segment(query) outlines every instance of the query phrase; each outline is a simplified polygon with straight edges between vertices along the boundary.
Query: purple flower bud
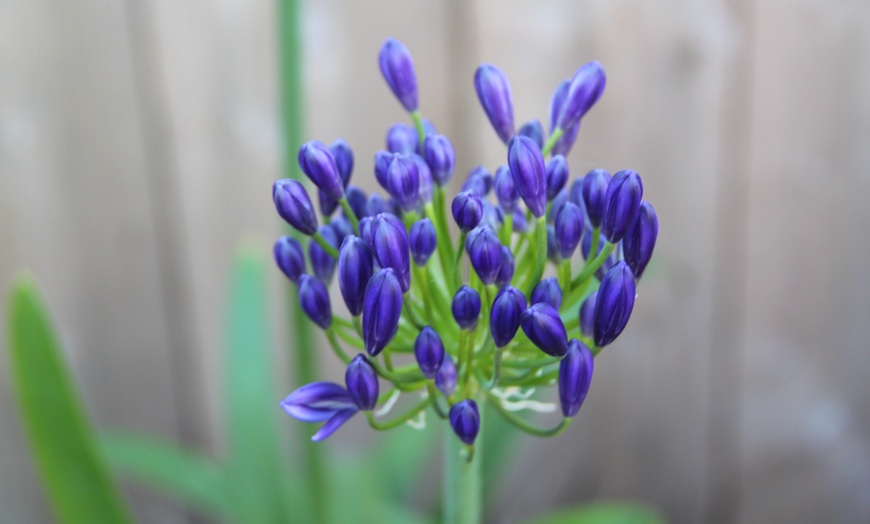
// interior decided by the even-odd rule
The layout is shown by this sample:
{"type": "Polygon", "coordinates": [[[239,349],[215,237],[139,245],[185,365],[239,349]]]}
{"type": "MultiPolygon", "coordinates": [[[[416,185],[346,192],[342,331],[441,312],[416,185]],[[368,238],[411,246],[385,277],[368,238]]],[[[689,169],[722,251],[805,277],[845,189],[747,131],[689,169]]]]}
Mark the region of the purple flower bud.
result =
{"type": "Polygon", "coordinates": [[[580,242],[584,229],[584,218],[582,210],[576,205],[570,201],[563,204],[558,210],[555,221],[555,230],[557,243],[559,247],[562,259],[570,259],[580,242]]]}
{"type": "Polygon", "coordinates": [[[318,189],[317,191],[318,193],[319,207],[322,215],[325,217],[331,216],[334,212],[338,206],[338,201],[330,196],[322,190],[318,189]]]}
{"type": "Polygon", "coordinates": [[[594,61],[581,66],[573,77],[565,93],[557,125],[564,130],[581,119],[586,112],[596,103],[604,91],[606,83],[606,77],[603,69],[598,61],[594,61]]]}
{"type": "Polygon", "coordinates": [[[565,417],[572,417],[576,415],[583,403],[590,388],[594,365],[594,358],[589,348],[579,340],[573,339],[569,342],[567,353],[560,363],[559,376],[559,393],[562,412],[565,417]]]}
{"type": "Polygon", "coordinates": [[[347,188],[346,197],[351,208],[357,217],[365,216],[366,208],[368,197],[362,189],[354,185],[349,185],[347,188]]]}
{"type": "Polygon", "coordinates": [[[483,215],[483,206],[481,198],[475,191],[465,191],[459,193],[452,202],[451,209],[454,218],[460,229],[467,232],[477,227],[481,220],[483,215]]]}
{"type": "Polygon", "coordinates": [[[481,308],[481,300],[479,294],[473,289],[464,284],[457,292],[452,301],[451,308],[454,319],[461,329],[467,329],[471,330],[476,326],[481,308]]]}
{"type": "MultiPolygon", "coordinates": [[[[565,96],[571,83],[570,79],[562,82],[554,92],[551,99],[550,112],[550,133],[554,131],[565,100],[565,96]]],[[[580,120],[563,129],[563,136],[557,141],[552,150],[553,155],[558,154],[567,155],[570,151],[576,139],[580,126],[580,120]]]]}
{"type": "Polygon", "coordinates": [[[393,158],[398,153],[393,153],[381,150],[376,153],[374,160],[374,171],[375,177],[381,187],[389,192],[388,173],[390,164],[393,158]]]}
{"type": "Polygon", "coordinates": [[[362,321],[364,342],[367,353],[373,357],[378,355],[396,334],[403,303],[402,290],[398,279],[393,269],[388,267],[380,270],[370,279],[365,290],[362,321]]]}
{"type": "Polygon", "coordinates": [[[482,200],[483,210],[483,215],[480,223],[478,227],[486,227],[496,233],[500,230],[504,222],[504,216],[503,211],[486,200],[482,200]]]}
{"type": "Polygon", "coordinates": [[[454,149],[451,142],[446,136],[434,134],[427,136],[424,145],[424,153],[425,159],[431,170],[434,181],[440,186],[446,185],[452,176],[456,160],[454,149]]]}
{"type": "Polygon", "coordinates": [[[332,320],[332,314],[329,296],[326,285],[320,280],[313,276],[304,274],[299,277],[298,286],[299,302],[302,309],[309,317],[314,322],[324,329],[330,328],[332,320]]]}
{"type": "Polygon", "coordinates": [[[634,276],[626,262],[619,261],[605,275],[599,288],[596,300],[594,315],[594,327],[593,332],[595,344],[600,347],[606,346],[615,340],[626,326],[632,311],[635,300],[636,290],[634,276]]]}
{"type": "Polygon", "coordinates": [[[480,428],[480,418],[478,408],[476,402],[471,399],[466,399],[454,404],[451,408],[449,414],[450,423],[455,433],[461,441],[468,445],[473,445],[480,428]]]}
{"type": "Polygon", "coordinates": [[[410,287],[410,261],[408,237],[404,227],[397,217],[388,213],[381,213],[375,218],[371,226],[371,242],[375,259],[382,268],[392,268],[401,285],[402,292],[406,292],[410,287]]]}
{"type": "Polygon", "coordinates": [[[416,163],[408,156],[395,154],[389,165],[387,175],[388,191],[398,202],[404,211],[408,212],[412,211],[416,208],[419,189],[419,171],[416,163]]]}
{"type": "Polygon", "coordinates": [[[658,221],[656,213],[653,207],[649,202],[643,201],[635,221],[622,240],[623,255],[626,262],[632,270],[636,279],[640,279],[646,266],[652,257],[658,231],[658,221]]]}
{"type": "Polygon", "coordinates": [[[583,180],[582,194],[588,216],[592,227],[600,227],[605,210],[607,189],[611,180],[611,174],[603,169],[594,169],[586,174],[583,180]]]}
{"type": "Polygon", "coordinates": [[[594,323],[594,313],[597,295],[598,291],[595,291],[585,299],[579,311],[579,322],[582,335],[586,337],[590,337],[593,335],[594,323]]]}
{"type": "Polygon", "coordinates": [[[435,330],[431,326],[426,326],[421,330],[416,339],[414,345],[414,352],[418,365],[424,376],[428,379],[432,379],[436,377],[440,369],[445,358],[445,351],[441,339],[435,330]]]}
{"type": "Polygon", "coordinates": [[[437,238],[435,229],[429,218],[424,218],[416,222],[411,226],[409,234],[410,246],[410,251],[417,266],[423,267],[434,252],[437,246],[437,238]]]}
{"type": "Polygon", "coordinates": [[[643,187],[641,179],[637,171],[625,170],[616,173],[610,181],[605,198],[606,205],[602,219],[602,231],[607,239],[612,243],[619,242],[634,222],[638,214],[643,193],[643,187]]]}
{"type": "Polygon", "coordinates": [[[549,224],[546,226],[547,238],[547,259],[557,264],[562,261],[556,237],[554,225],[549,224]]]}
{"type": "Polygon", "coordinates": [[[403,123],[397,123],[390,127],[386,136],[386,148],[388,152],[399,154],[410,154],[416,152],[418,144],[418,135],[414,128],[403,123]]]}
{"type": "Polygon", "coordinates": [[[306,235],[313,235],[317,230],[317,220],[313,206],[309,197],[302,184],[295,180],[289,179],[277,180],[273,185],[273,200],[279,215],[293,227],[306,235]]]}
{"type": "Polygon", "coordinates": [[[382,46],[379,55],[379,64],[382,75],[396,97],[408,112],[417,111],[418,105],[417,80],[411,55],[407,48],[401,42],[389,37],[382,46]]]}
{"type": "Polygon", "coordinates": [[[498,238],[494,232],[488,228],[478,228],[479,234],[469,235],[466,242],[466,249],[472,266],[484,284],[489,285],[494,283],[501,267],[503,258],[502,247],[498,238]]]}
{"type": "Polygon", "coordinates": [[[513,180],[510,170],[507,166],[503,165],[496,170],[494,181],[494,191],[499,204],[505,213],[513,213],[516,207],[520,197],[513,180]]]}
{"type": "Polygon", "coordinates": [[[298,282],[299,277],[304,273],[306,268],[304,255],[301,247],[298,241],[288,236],[283,236],[277,240],[274,245],[273,252],[276,263],[284,274],[294,283],[298,282]]]}
{"type": "Polygon", "coordinates": [[[554,155],[559,154],[567,156],[570,152],[576,140],[582,122],[578,121],[564,130],[563,134],[557,141],[551,151],[554,155]]]}
{"type": "Polygon", "coordinates": [[[520,291],[511,286],[507,285],[498,292],[492,305],[490,321],[490,328],[493,341],[499,349],[511,342],[520,326],[520,319],[527,306],[526,298],[520,291]]]}
{"type": "Polygon", "coordinates": [[[338,280],[341,293],[351,315],[356,316],[362,313],[366,286],[374,272],[374,264],[369,245],[359,237],[349,235],[342,242],[338,260],[338,280]]]}
{"type": "Polygon", "coordinates": [[[359,228],[360,236],[369,246],[371,248],[373,247],[372,238],[372,224],[374,221],[374,217],[368,216],[360,219],[359,228]]]}
{"type": "Polygon", "coordinates": [[[376,406],[379,393],[379,385],[377,373],[367,359],[363,354],[358,354],[350,363],[347,368],[345,376],[345,382],[349,393],[357,407],[363,411],[370,411],[376,406]]]}
{"type": "Polygon", "coordinates": [[[520,320],[521,326],[525,334],[536,346],[549,355],[559,357],[564,356],[567,351],[567,335],[566,330],[557,310],[550,305],[542,302],[534,304],[524,311],[520,320]]]}
{"type": "Polygon", "coordinates": [[[345,188],[349,185],[354,165],[354,158],[352,149],[346,141],[342,139],[336,139],[329,147],[334,159],[345,188]]]}
{"type": "Polygon", "coordinates": [[[509,142],[508,161],[513,179],[519,194],[534,216],[539,217],[543,216],[546,210],[547,192],[546,169],[541,151],[531,139],[523,136],[516,136],[509,142]]]}
{"type": "MultiPolygon", "coordinates": [[[[308,249],[312,267],[314,274],[321,280],[326,283],[330,282],[335,271],[337,261],[317,243],[312,241],[309,245],[308,249]]],[[[320,233],[329,244],[338,249],[340,244],[334,229],[327,225],[322,225],[317,229],[320,233]]]]}
{"type": "Polygon", "coordinates": [[[431,171],[425,160],[419,154],[411,154],[410,156],[417,166],[419,175],[419,184],[417,204],[421,207],[427,203],[432,201],[433,191],[433,181],[431,171]]]}
{"type": "Polygon", "coordinates": [[[507,246],[502,246],[502,264],[496,279],[496,285],[501,288],[508,285],[512,280],[515,270],[515,259],[513,254],[507,246]]]}
{"type": "MultiPolygon", "coordinates": [[[[368,198],[366,205],[366,211],[363,216],[373,217],[382,212],[388,212],[387,203],[379,193],[372,193],[368,198]]],[[[362,216],[357,218],[363,219],[362,216]]]]}
{"type": "Polygon", "coordinates": [[[354,234],[352,225],[347,217],[340,216],[333,219],[329,224],[329,225],[334,231],[337,237],[339,246],[343,242],[346,237],[354,234]]]}
{"type": "Polygon", "coordinates": [[[556,278],[547,278],[539,282],[533,289],[531,296],[531,304],[544,303],[548,304],[558,311],[562,303],[562,291],[556,278]]]}
{"type": "Polygon", "coordinates": [[[550,110],[549,129],[551,134],[556,129],[561,111],[564,104],[565,98],[571,83],[571,79],[566,79],[559,84],[552,94],[550,102],[550,110]]]}
{"type": "Polygon", "coordinates": [[[493,182],[492,176],[484,166],[478,166],[470,171],[460,191],[474,191],[483,198],[487,196],[492,188],[493,182]]]}
{"type": "Polygon", "coordinates": [[[447,397],[451,396],[455,391],[457,383],[457,371],[455,363],[451,356],[449,354],[445,353],[443,362],[435,377],[435,383],[439,390],[447,397]]]}
{"type": "Polygon", "coordinates": [[[528,232],[529,227],[528,222],[525,211],[517,207],[513,214],[513,231],[519,233],[523,234],[528,232]]]}
{"type": "Polygon", "coordinates": [[[340,200],[344,195],[344,184],[331,151],[326,145],[319,141],[309,141],[302,145],[298,153],[298,162],[302,170],[315,185],[335,200],[340,200]]]}
{"type": "Polygon", "coordinates": [[[514,127],[513,104],[510,85],[505,74],[496,66],[488,64],[483,64],[475,71],[474,82],[476,91],[481,104],[496,132],[503,142],[507,143],[514,134],[514,127]]]}
{"type": "Polygon", "coordinates": [[[564,203],[568,202],[569,198],[567,190],[560,191],[553,199],[548,207],[546,220],[548,224],[554,224],[556,217],[558,211],[564,203]]]}
{"type": "Polygon", "coordinates": [[[538,146],[539,148],[543,148],[545,141],[543,126],[539,120],[533,120],[524,124],[519,130],[517,134],[519,135],[526,136],[533,140],[538,146]]]}
{"type": "Polygon", "coordinates": [[[339,385],[331,382],[314,382],[300,387],[285,398],[280,405],[287,414],[296,419],[307,423],[323,422],[333,417],[337,413],[345,410],[357,408],[353,399],[347,391],[339,385]]]}
{"type": "Polygon", "coordinates": [[[549,202],[563,190],[569,177],[569,169],[567,161],[563,155],[556,155],[546,161],[547,191],[547,196],[549,202]]]}
{"type": "Polygon", "coordinates": [[[581,210],[585,212],[585,203],[583,197],[583,189],[584,177],[579,177],[573,181],[568,192],[568,200],[578,206],[581,210]]]}
{"type": "Polygon", "coordinates": [[[422,121],[424,132],[424,136],[428,136],[432,134],[438,134],[436,128],[432,122],[428,119],[424,118],[422,121]]]}

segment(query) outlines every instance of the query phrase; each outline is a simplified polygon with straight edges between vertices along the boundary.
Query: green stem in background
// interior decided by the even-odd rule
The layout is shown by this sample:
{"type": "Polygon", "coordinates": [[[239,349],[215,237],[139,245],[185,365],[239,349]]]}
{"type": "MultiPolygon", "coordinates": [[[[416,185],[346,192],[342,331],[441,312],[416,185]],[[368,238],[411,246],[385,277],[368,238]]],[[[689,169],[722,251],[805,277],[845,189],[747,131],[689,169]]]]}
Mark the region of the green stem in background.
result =
{"type": "Polygon", "coordinates": [[[461,272],[460,266],[462,255],[464,251],[464,246],[468,233],[461,230],[455,254],[454,263],[452,267],[454,278],[454,288],[458,289],[461,285],[461,272]]]}
{"type": "Polygon", "coordinates": [[[433,380],[429,380],[427,383],[427,390],[429,397],[431,403],[438,416],[442,419],[446,419],[448,415],[442,408],[438,401],[438,391],[435,386],[433,380]]]}
{"type": "Polygon", "coordinates": [[[500,241],[502,245],[510,247],[511,243],[511,237],[513,230],[513,213],[506,213],[504,218],[504,222],[499,233],[500,241]]]}
{"type": "Polygon", "coordinates": [[[563,136],[564,132],[561,128],[556,128],[550,136],[542,149],[542,156],[546,157],[561,137],[563,136]]]}
{"type": "Polygon", "coordinates": [[[359,235],[359,222],[358,218],[349,203],[346,196],[345,196],[338,200],[340,205],[341,206],[348,218],[351,223],[353,230],[356,235],[359,235]]]}
{"type": "Polygon", "coordinates": [[[422,152],[425,139],[426,136],[422,116],[418,110],[411,113],[411,117],[415,126],[417,133],[421,152],[422,152]]]}
{"type": "Polygon", "coordinates": [[[430,402],[428,398],[422,400],[407,412],[391,420],[384,422],[377,421],[374,416],[370,411],[366,411],[365,415],[371,427],[377,430],[389,430],[404,424],[426,408],[430,402]]]}
{"type": "Polygon", "coordinates": [[[477,524],[483,521],[482,487],[482,445],[484,441],[484,421],[485,403],[478,401],[478,405],[480,417],[480,430],[475,441],[473,460],[468,460],[471,449],[462,442],[455,434],[449,424],[445,424],[445,439],[444,466],[442,493],[442,507],[444,523],[449,524],[477,524]]]}
{"type": "Polygon", "coordinates": [[[571,288],[571,261],[569,259],[561,262],[557,267],[558,282],[563,293],[569,293],[571,288]]]}
{"type": "Polygon", "coordinates": [[[593,259],[584,266],[580,273],[572,282],[572,288],[577,287],[581,285],[598,270],[617,245],[606,242],[601,252],[593,259]]]}
{"type": "Polygon", "coordinates": [[[540,281],[543,274],[544,268],[547,258],[547,240],[546,217],[542,216],[537,219],[535,227],[535,241],[536,251],[533,255],[535,259],[534,267],[529,279],[526,283],[523,290],[526,295],[530,295],[532,288],[540,281]]]}
{"type": "Polygon", "coordinates": [[[338,250],[327,241],[319,231],[316,231],[311,237],[317,244],[333,258],[337,260],[339,255],[338,250]]]}

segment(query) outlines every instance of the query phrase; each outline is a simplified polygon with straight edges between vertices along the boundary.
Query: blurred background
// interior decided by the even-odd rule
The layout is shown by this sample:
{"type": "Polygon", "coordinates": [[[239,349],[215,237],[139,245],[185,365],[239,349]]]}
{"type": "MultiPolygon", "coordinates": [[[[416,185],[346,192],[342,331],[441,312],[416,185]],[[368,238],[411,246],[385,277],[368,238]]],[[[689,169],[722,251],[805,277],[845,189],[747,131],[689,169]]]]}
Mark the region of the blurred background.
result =
{"type": "MultiPolygon", "coordinates": [[[[478,105],[471,78],[479,62],[496,63],[511,79],[518,124],[537,117],[546,123],[550,92],[584,62],[600,59],[608,73],[608,91],[586,118],[569,161],[574,176],[596,167],[638,170],[660,218],[660,238],[628,329],[597,361],[593,391],[573,427],[557,440],[524,438],[491,494],[489,521],[512,523],[565,504],[620,497],[650,502],[674,522],[870,522],[870,314],[870,205],[870,3],[865,0],[783,0],[385,1],[328,0],[302,3],[306,138],[348,140],[356,154],[355,183],[374,190],[371,161],[391,123],[407,119],[377,70],[377,51],[387,35],[401,39],[413,53],[421,88],[421,110],[455,144],[459,161],[452,194],[472,166],[505,164],[506,152],[478,105]]],[[[218,1],[1,0],[0,5],[0,285],[5,292],[17,267],[35,271],[61,331],[80,388],[98,426],[140,431],[218,453],[220,355],[228,274],[235,245],[246,235],[259,239],[266,253],[282,230],[270,199],[270,185],[283,173],[274,0],[218,1]]],[[[4,370],[0,375],[0,509],[3,522],[44,522],[50,519],[33,469],[4,370]]],[[[278,399],[299,385],[288,379],[286,281],[277,269],[270,271],[278,399]]],[[[133,489],[137,513],[145,522],[189,522],[188,514],[167,498],[133,489]]],[[[360,418],[324,446],[363,453],[375,437],[360,418]]],[[[340,363],[323,351],[324,380],[341,380],[340,363]]],[[[425,509],[438,503],[421,492],[410,503],[425,509]]],[[[435,461],[420,475],[438,483],[439,467],[435,461]]]]}

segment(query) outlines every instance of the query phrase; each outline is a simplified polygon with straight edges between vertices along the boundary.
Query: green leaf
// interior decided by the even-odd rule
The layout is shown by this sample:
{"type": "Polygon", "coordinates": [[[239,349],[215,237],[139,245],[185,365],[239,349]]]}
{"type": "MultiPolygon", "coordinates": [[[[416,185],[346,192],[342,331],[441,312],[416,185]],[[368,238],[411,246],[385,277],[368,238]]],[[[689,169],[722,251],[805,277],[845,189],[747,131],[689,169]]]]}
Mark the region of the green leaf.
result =
{"type": "Polygon", "coordinates": [[[231,281],[227,342],[224,359],[225,409],[225,432],[228,451],[226,474],[227,492],[231,499],[231,514],[236,522],[267,523],[283,523],[290,519],[284,515],[284,505],[281,498],[281,460],[275,420],[280,416],[279,399],[272,382],[273,367],[269,344],[266,282],[265,277],[267,248],[256,243],[240,248],[235,261],[231,281]]]}
{"type": "Polygon", "coordinates": [[[227,496],[220,469],[216,463],[197,454],[179,448],[171,443],[143,436],[114,433],[101,435],[102,448],[111,468],[117,473],[171,495],[186,505],[214,516],[225,515],[227,496]]]}
{"type": "Polygon", "coordinates": [[[408,499],[420,480],[420,472],[425,468],[426,462],[432,458],[432,453],[437,447],[438,434],[437,427],[443,423],[432,410],[428,409],[426,413],[428,421],[425,429],[419,430],[404,426],[379,434],[377,450],[368,456],[369,470],[380,474],[381,496],[396,501],[404,502],[408,499]]]}
{"type": "Polygon", "coordinates": [[[111,479],[61,353],[58,341],[33,278],[24,275],[14,282],[11,296],[9,324],[11,359],[11,372],[30,446],[57,519],[66,523],[121,523],[130,521],[128,511],[111,479]]]}
{"type": "Polygon", "coordinates": [[[527,524],[665,524],[666,521],[659,512],[649,506],[638,503],[613,501],[597,503],[569,508],[527,522],[527,524]]]}

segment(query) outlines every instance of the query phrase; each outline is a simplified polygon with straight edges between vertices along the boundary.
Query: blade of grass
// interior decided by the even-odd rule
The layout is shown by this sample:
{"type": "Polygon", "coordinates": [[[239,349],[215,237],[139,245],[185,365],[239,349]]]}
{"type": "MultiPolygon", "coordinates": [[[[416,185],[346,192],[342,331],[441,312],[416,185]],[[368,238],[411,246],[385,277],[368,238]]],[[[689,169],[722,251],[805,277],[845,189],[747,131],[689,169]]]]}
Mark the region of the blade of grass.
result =
{"type": "Polygon", "coordinates": [[[527,522],[527,524],[665,524],[666,520],[655,510],[649,506],[633,502],[615,502],[603,502],[569,508],[527,522]]]}
{"type": "Polygon", "coordinates": [[[171,495],[187,506],[208,514],[213,517],[223,516],[226,511],[227,495],[219,466],[213,461],[192,452],[180,448],[169,442],[143,436],[117,433],[103,433],[100,438],[101,446],[111,468],[118,474],[171,495]]]}
{"type": "Polygon", "coordinates": [[[29,443],[57,519],[66,523],[122,523],[130,521],[129,513],[111,478],[61,353],[58,340],[33,278],[23,275],[14,282],[11,296],[8,332],[10,337],[11,373],[29,443]]]}

